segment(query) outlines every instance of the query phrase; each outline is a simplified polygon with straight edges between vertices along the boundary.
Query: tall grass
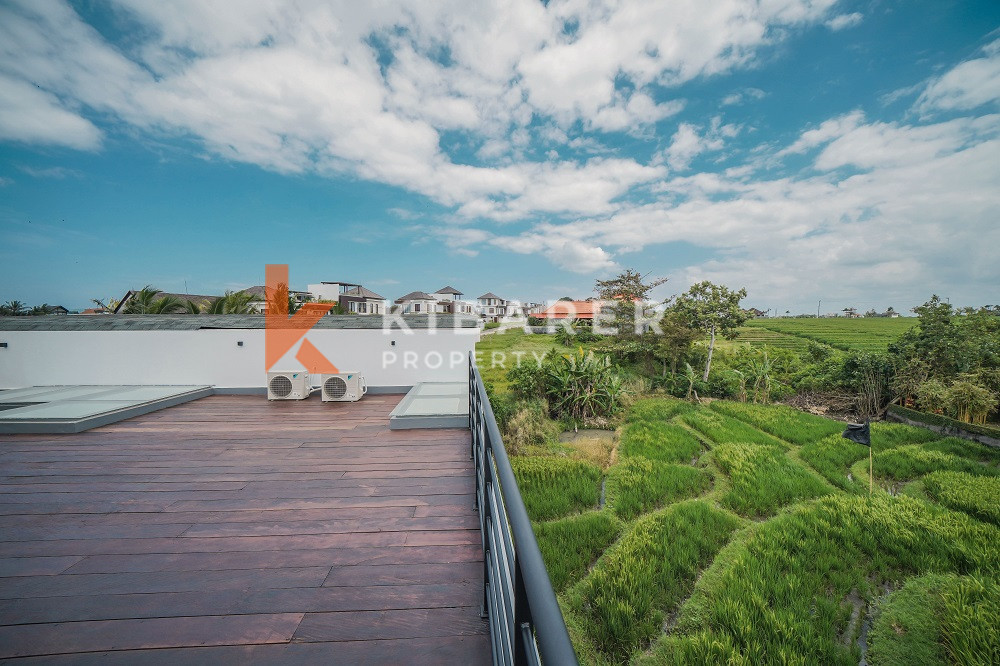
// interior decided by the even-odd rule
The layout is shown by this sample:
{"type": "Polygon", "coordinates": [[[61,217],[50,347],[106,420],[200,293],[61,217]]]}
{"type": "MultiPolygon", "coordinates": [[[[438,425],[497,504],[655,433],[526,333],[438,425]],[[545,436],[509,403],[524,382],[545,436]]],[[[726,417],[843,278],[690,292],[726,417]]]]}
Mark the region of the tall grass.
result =
{"type": "Polygon", "coordinates": [[[833,435],[803,446],[800,450],[800,457],[828,481],[839,488],[850,491],[855,483],[847,478],[850,466],[867,455],[867,449],[843,438],[839,435],[833,435]]]}
{"type": "Polygon", "coordinates": [[[922,481],[925,492],[933,499],[950,508],[961,511],[980,519],[1000,525],[1000,477],[975,477],[964,473],[947,471],[938,471],[925,476],[922,481]]]}
{"type": "Polygon", "coordinates": [[[994,579],[977,575],[963,576],[952,574],[932,575],[910,579],[883,604],[872,629],[869,662],[874,666],[902,664],[972,664],[985,666],[1000,663],[1000,629],[997,622],[1000,617],[1000,584],[994,579]]]}
{"type": "Polygon", "coordinates": [[[581,461],[558,458],[534,457],[511,457],[511,463],[526,509],[532,521],[551,520],[598,506],[602,473],[600,468],[581,461]]]}
{"type": "Polygon", "coordinates": [[[779,446],[787,449],[787,444],[739,420],[711,410],[703,408],[680,416],[681,420],[716,443],[732,443],[737,442],[779,446]]]}
{"type": "Polygon", "coordinates": [[[711,476],[707,471],[689,466],[669,464],[637,457],[623,459],[609,470],[606,487],[607,503],[619,517],[627,520],[670,502],[700,494],[711,486],[711,476]]]}
{"type": "Polygon", "coordinates": [[[701,441],[688,430],[679,425],[659,422],[638,421],[626,423],[622,430],[619,451],[622,456],[641,456],[651,460],[657,460],[667,462],[689,462],[700,455],[703,449],[701,441]]]}
{"type": "Polygon", "coordinates": [[[1000,471],[994,467],[989,467],[949,453],[944,453],[931,449],[924,445],[908,445],[882,452],[874,456],[874,475],[897,480],[906,480],[915,479],[931,472],[941,470],[958,471],[973,475],[997,475],[1000,471]]]}
{"type": "Polygon", "coordinates": [[[782,449],[770,446],[731,443],[717,446],[713,453],[714,458],[731,480],[730,486],[722,498],[722,503],[743,516],[766,516],[789,504],[829,493],[831,489],[800,465],[786,457],[782,449]]]}
{"type": "Polygon", "coordinates": [[[699,571],[728,539],[739,523],[738,519],[699,500],[678,504],[640,519],[626,535],[598,562],[590,576],[569,591],[569,605],[586,618],[590,636],[601,651],[614,662],[622,663],[660,632],[665,612],[671,611],[690,592],[699,571]]]}
{"type": "Polygon", "coordinates": [[[996,580],[974,575],[960,580],[956,584],[943,592],[944,604],[944,616],[942,624],[942,631],[947,652],[952,663],[988,666],[1000,663],[1000,584],[996,580]]]}
{"type": "Polygon", "coordinates": [[[536,537],[554,589],[559,593],[568,585],[579,580],[598,557],[618,536],[622,524],[608,511],[593,511],[555,521],[539,523],[534,526],[536,537]]]}
{"type": "Polygon", "coordinates": [[[719,565],[706,572],[680,614],[676,634],[659,642],[652,657],[657,663],[677,662],[680,655],[702,656],[693,663],[712,663],[706,656],[711,645],[730,646],[746,663],[857,664],[861,655],[852,641],[842,642],[840,636],[846,630],[851,608],[841,603],[852,589],[871,599],[881,581],[899,581],[921,572],[980,572],[994,576],[1000,569],[1000,529],[911,498],[880,494],[873,497],[835,495],[810,502],[753,527],[716,559],[719,565]]]}
{"type": "Polygon", "coordinates": [[[801,445],[817,441],[828,435],[839,434],[845,427],[843,423],[806,413],[784,405],[764,405],[723,401],[715,401],[710,405],[713,410],[743,421],[784,440],[801,445]]]}

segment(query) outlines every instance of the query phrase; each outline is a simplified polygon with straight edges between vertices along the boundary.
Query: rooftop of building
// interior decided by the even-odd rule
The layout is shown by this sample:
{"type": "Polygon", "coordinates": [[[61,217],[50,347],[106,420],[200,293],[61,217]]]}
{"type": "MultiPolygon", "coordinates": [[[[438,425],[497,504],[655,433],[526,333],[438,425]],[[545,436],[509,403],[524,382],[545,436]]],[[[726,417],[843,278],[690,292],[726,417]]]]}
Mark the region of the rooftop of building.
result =
{"type": "Polygon", "coordinates": [[[0,567],[8,610],[0,613],[0,657],[54,656],[97,663],[109,660],[221,663],[488,663],[491,654],[487,624],[479,615],[483,592],[483,564],[468,429],[389,430],[388,417],[402,395],[370,395],[355,403],[320,403],[317,396],[304,401],[268,402],[261,396],[212,396],[79,434],[4,436],[4,472],[0,484],[0,567]]]}

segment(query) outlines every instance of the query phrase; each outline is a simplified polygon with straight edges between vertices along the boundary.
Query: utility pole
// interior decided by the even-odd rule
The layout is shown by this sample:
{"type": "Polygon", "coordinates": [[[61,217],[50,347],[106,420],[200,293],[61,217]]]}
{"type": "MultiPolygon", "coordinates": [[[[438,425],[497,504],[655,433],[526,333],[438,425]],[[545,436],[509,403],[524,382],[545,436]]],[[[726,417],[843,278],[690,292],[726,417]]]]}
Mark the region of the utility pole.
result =
{"type": "Polygon", "coordinates": [[[821,317],[820,316],[821,302],[823,301],[819,300],[818,302],[817,309],[817,318],[821,317]]]}

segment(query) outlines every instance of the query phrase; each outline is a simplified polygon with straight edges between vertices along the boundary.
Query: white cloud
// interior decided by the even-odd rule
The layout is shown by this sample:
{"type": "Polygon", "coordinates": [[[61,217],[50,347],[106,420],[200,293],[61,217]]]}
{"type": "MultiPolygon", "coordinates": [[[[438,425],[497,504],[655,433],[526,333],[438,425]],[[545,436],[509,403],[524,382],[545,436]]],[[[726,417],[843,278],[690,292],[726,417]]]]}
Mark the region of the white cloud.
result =
{"type": "Polygon", "coordinates": [[[915,108],[924,114],[936,111],[970,110],[986,104],[1000,102],[1000,40],[996,40],[985,48],[983,57],[970,60],[961,63],[941,76],[931,81],[918,99],[915,108]]]}
{"type": "Polygon", "coordinates": [[[857,12],[838,15],[825,22],[825,24],[831,31],[837,31],[858,25],[864,18],[862,14],[857,12]]]}
{"type": "Polygon", "coordinates": [[[28,143],[55,144],[83,150],[93,150],[100,147],[102,133],[90,122],[76,113],[63,108],[56,96],[36,88],[25,82],[0,74],[0,138],[28,143]]]}

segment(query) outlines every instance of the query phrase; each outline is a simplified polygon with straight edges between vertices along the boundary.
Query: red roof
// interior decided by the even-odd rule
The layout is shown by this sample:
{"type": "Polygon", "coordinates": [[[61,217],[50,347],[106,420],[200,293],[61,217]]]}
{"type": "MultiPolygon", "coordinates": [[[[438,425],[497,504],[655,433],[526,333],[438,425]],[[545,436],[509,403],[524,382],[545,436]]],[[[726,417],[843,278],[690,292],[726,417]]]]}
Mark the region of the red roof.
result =
{"type": "Polygon", "coordinates": [[[548,319],[588,319],[592,320],[600,311],[601,305],[600,301],[558,301],[542,312],[531,316],[548,319]]]}

